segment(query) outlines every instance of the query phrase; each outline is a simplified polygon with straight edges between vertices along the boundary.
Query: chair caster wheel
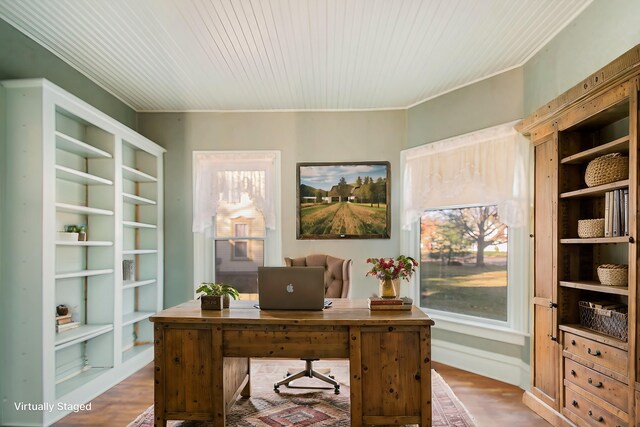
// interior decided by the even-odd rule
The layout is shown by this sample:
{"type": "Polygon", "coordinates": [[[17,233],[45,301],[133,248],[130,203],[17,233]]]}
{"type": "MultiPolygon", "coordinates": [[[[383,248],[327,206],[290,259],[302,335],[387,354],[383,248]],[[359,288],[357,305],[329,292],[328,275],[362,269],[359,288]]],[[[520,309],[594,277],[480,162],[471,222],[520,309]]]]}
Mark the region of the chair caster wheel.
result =
{"type": "Polygon", "coordinates": [[[274,386],[274,392],[279,394],[280,393],[279,386],[274,386]]]}
{"type": "Polygon", "coordinates": [[[334,392],[336,395],[340,394],[340,390],[339,387],[336,387],[334,391],[334,392]]]}
{"type": "Polygon", "coordinates": [[[336,378],[332,375],[329,375],[329,378],[334,379],[336,378]]]}

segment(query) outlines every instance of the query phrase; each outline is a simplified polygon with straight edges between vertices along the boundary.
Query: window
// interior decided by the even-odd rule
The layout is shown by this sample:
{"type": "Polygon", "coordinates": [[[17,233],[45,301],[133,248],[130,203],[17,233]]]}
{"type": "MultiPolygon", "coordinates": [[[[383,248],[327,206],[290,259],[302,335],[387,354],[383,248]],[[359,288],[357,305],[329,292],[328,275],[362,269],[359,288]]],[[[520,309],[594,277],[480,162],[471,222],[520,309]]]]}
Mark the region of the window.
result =
{"type": "Polygon", "coordinates": [[[507,322],[508,318],[508,227],[498,219],[497,205],[486,206],[429,210],[422,215],[420,226],[420,305],[425,308],[507,322]]]}
{"type": "Polygon", "coordinates": [[[221,282],[233,285],[243,294],[255,294],[257,290],[257,267],[264,265],[280,265],[281,260],[280,215],[279,177],[280,157],[279,152],[272,151],[230,152],[194,152],[194,289],[202,282],[221,282]]]}
{"type": "Polygon", "coordinates": [[[523,345],[528,323],[529,245],[529,226],[531,217],[530,178],[532,172],[530,143],[513,129],[513,122],[405,150],[400,154],[403,177],[401,246],[407,254],[421,261],[421,269],[412,280],[413,299],[436,321],[436,328],[523,345]]]}

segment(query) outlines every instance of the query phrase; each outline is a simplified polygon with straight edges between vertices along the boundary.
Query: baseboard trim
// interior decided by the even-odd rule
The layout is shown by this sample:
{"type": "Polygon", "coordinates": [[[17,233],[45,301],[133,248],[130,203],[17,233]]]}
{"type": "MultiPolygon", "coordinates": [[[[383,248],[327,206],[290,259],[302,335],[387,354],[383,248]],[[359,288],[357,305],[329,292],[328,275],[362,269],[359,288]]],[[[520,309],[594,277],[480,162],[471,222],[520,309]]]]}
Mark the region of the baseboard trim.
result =
{"type": "Polygon", "coordinates": [[[557,412],[551,407],[528,391],[523,394],[522,402],[529,408],[548,422],[555,427],[575,427],[575,425],[561,414],[557,412]]]}
{"type": "Polygon", "coordinates": [[[432,339],[432,359],[437,362],[470,372],[517,386],[524,390],[528,390],[530,378],[529,365],[524,362],[519,358],[504,355],[441,340],[432,339]]]}

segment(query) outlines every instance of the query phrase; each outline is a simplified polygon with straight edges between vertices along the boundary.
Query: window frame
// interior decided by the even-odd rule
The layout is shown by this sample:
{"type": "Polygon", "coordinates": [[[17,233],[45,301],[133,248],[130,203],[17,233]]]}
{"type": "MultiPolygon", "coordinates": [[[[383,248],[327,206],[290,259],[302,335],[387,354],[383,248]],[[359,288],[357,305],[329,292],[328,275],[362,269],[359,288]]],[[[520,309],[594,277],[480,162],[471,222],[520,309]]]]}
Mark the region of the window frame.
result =
{"type": "MultiPolygon", "coordinates": [[[[278,266],[282,264],[282,221],[281,198],[282,189],[281,184],[281,152],[277,150],[194,150],[192,154],[192,165],[196,163],[197,156],[203,154],[232,154],[245,155],[253,153],[260,154],[273,154],[275,159],[273,171],[272,184],[275,212],[274,229],[266,229],[263,237],[258,238],[246,237],[241,240],[259,240],[263,241],[263,265],[268,266],[278,266]]],[[[217,219],[213,216],[213,225],[202,232],[193,232],[193,295],[202,282],[215,282],[215,270],[216,242],[226,240],[238,240],[233,237],[216,238],[215,225],[217,219]]],[[[195,197],[196,168],[192,167],[192,196],[195,197]]]]}
{"type": "MultiPolygon", "coordinates": [[[[533,210],[531,209],[525,227],[509,227],[509,233],[508,240],[510,260],[507,273],[511,285],[508,290],[507,322],[420,307],[420,274],[415,274],[409,282],[408,295],[417,302],[417,306],[435,321],[434,329],[448,331],[521,346],[525,345],[529,336],[531,286],[533,274],[531,256],[532,252],[532,241],[530,234],[533,210]]],[[[409,255],[418,260],[421,256],[420,243],[420,218],[410,224],[410,228],[401,231],[400,246],[401,252],[409,255]]],[[[410,152],[424,146],[419,146],[401,151],[401,171],[405,168],[407,156],[410,152]]],[[[458,208],[484,205],[488,203],[476,204],[455,205],[438,207],[437,209],[458,208]]],[[[533,176],[533,157],[530,156],[529,176],[533,176]]],[[[533,187],[533,180],[530,179],[529,187],[533,187]]]]}

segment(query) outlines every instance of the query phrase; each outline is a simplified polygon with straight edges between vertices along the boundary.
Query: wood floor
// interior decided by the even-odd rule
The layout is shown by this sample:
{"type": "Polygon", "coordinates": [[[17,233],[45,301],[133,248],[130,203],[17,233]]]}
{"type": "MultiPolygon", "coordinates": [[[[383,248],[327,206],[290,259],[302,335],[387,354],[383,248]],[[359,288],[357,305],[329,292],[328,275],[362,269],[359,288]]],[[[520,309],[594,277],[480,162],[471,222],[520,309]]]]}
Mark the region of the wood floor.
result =
{"type": "MultiPolygon", "coordinates": [[[[522,390],[517,387],[454,368],[435,362],[432,367],[437,370],[475,419],[478,427],[511,427],[515,426],[530,427],[549,427],[549,424],[521,403],[522,390]]],[[[153,369],[151,363],[140,371],[93,400],[90,412],[71,414],[54,425],[57,427],[97,426],[120,427],[126,426],[153,403],[153,369]]],[[[269,363],[269,361],[254,361],[251,363],[269,363]]]]}

